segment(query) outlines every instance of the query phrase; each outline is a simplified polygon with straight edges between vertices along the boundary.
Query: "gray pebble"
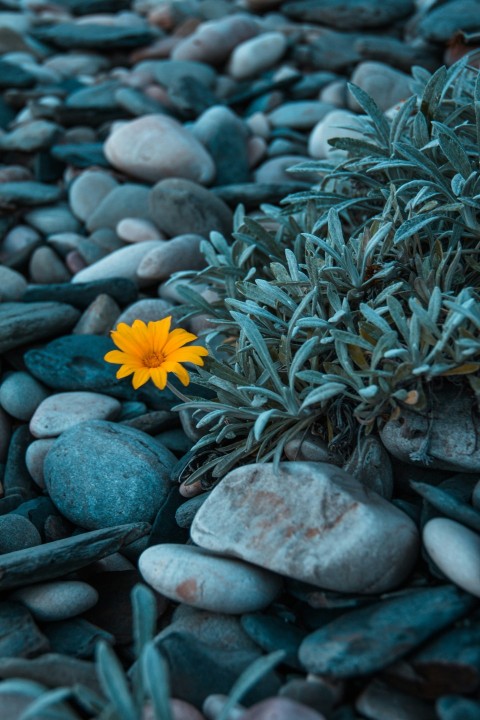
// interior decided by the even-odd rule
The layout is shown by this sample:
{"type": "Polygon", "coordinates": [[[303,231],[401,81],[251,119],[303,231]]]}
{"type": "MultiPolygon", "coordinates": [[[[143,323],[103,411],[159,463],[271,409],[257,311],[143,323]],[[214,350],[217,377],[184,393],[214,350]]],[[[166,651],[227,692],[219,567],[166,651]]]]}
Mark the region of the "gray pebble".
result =
{"type": "Polygon", "coordinates": [[[68,580],[66,581],[56,581],[41,583],[19,589],[12,593],[11,598],[27,607],[35,618],[42,621],[59,621],[74,617],[86,611],[95,605],[98,600],[98,594],[96,590],[85,582],[68,580]]]}
{"type": "Polygon", "coordinates": [[[0,404],[6,412],[18,420],[29,421],[40,403],[48,397],[49,391],[37,380],[28,373],[23,371],[18,371],[7,375],[0,387],[0,404]]]}
{"type": "Polygon", "coordinates": [[[0,516],[0,554],[9,553],[39,545],[42,543],[41,537],[35,525],[23,516],[12,513],[0,516]]]}

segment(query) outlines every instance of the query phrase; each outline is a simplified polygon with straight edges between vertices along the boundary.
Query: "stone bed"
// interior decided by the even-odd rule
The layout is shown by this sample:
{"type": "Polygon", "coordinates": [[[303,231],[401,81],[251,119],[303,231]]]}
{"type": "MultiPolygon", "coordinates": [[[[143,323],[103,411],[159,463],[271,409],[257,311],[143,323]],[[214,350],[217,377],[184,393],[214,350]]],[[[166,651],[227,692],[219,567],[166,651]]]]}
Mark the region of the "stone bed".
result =
{"type": "MultiPolygon", "coordinates": [[[[373,441],[363,461],[373,479],[368,487],[353,477],[354,469],[326,463],[316,447],[292,447],[280,467],[246,465],[235,469],[209,493],[196,495],[178,481],[178,467],[199,435],[188,414],[172,411],[178,399],[148,383],[135,392],[129,379],[119,381],[103,355],[114,347],[109,336],[118,323],[167,318],[183,302],[172,274],[204,268],[201,243],[214,230],[228,238],[238,204],[254,215],[263,203],[278,204],[285,196],[311,187],[316,176],[286,171],[303,160],[333,158],[329,138],[353,135],[346,127],[361,109],[346,87],[349,81],[364,89],[386,113],[410,95],[411,68],[447,66],[480,44],[480,2],[476,0],[297,0],[0,0],[0,720],[19,720],[35,699],[52,689],[80,686],[101,694],[107,691],[94,665],[97,641],[112,645],[125,670],[132,665],[132,589],[142,582],[155,589],[155,644],[167,661],[175,720],[227,719],[222,713],[225,699],[240,674],[266,654],[283,651],[228,715],[229,720],[473,720],[480,717],[480,639],[479,602],[480,500],[478,451],[466,473],[462,459],[448,455],[444,470],[410,468],[373,441]],[[424,505],[412,509],[390,501],[394,487],[416,480],[424,505]]],[[[182,326],[202,339],[211,329],[207,313],[189,318],[182,326]]],[[[73,700],[60,718],[102,717],[73,700]]],[[[438,443],[462,421],[450,415],[431,440],[438,443]]],[[[148,703],[138,720],[155,718],[148,703]]],[[[33,720],[54,717],[38,709],[33,720]]]]}

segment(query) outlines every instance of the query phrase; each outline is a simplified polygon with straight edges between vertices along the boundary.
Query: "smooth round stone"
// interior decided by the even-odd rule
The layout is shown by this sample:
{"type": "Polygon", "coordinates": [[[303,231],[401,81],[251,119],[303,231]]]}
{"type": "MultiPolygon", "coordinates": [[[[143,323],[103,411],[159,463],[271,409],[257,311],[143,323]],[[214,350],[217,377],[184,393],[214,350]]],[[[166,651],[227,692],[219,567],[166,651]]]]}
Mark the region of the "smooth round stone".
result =
{"type": "Polygon", "coordinates": [[[120,314],[120,308],[113,298],[102,292],[86,309],[77,323],[72,330],[72,334],[99,335],[106,335],[110,332],[114,325],[116,320],[120,314]]]}
{"type": "MultiPolygon", "coordinates": [[[[205,720],[204,716],[192,704],[177,698],[172,698],[169,700],[172,720],[205,720]]],[[[153,707],[149,701],[143,707],[141,720],[157,720],[158,716],[155,712],[153,707]]]]}
{"type": "Polygon", "coordinates": [[[451,519],[440,517],[428,521],[423,530],[423,540],[425,548],[429,556],[449,580],[476,597],[480,597],[480,535],[451,519]]]}
{"type": "Polygon", "coordinates": [[[242,716],[242,720],[291,720],[295,717],[295,720],[325,720],[325,716],[308,707],[307,706],[285,697],[273,697],[265,700],[250,707],[242,716]]]}
{"type": "Polygon", "coordinates": [[[68,580],[66,581],[56,581],[40,583],[16,590],[10,597],[28,608],[35,619],[43,621],[61,621],[81,614],[95,605],[98,600],[98,594],[96,590],[85,582],[68,580]]]}
{"type": "Polygon", "coordinates": [[[228,57],[231,52],[237,45],[258,34],[260,26],[256,19],[246,14],[239,14],[229,17],[225,17],[218,20],[214,20],[201,23],[192,34],[183,39],[176,45],[171,54],[172,59],[181,60],[199,61],[215,65],[223,63],[228,57]]]}
{"type": "Polygon", "coordinates": [[[160,240],[164,239],[163,235],[154,224],[145,219],[133,217],[128,217],[123,219],[117,224],[116,231],[119,237],[126,242],[140,242],[152,240],[160,240]]]}
{"type": "Polygon", "coordinates": [[[41,537],[35,525],[26,518],[20,515],[12,513],[0,516],[0,554],[9,553],[39,545],[42,543],[41,537]]]}
{"type": "Polygon", "coordinates": [[[145,581],[161,594],[175,601],[214,612],[238,614],[261,609],[270,604],[280,592],[282,582],[279,576],[260,569],[236,559],[222,557],[195,546],[171,544],[164,544],[150,547],[141,554],[139,561],[139,569],[145,581]]]}
{"type": "Polygon", "coordinates": [[[152,522],[171,488],[171,472],[177,461],[174,455],[159,443],[143,432],[107,421],[89,421],[76,426],[62,433],[46,457],[44,468],[46,486],[51,499],[65,517],[80,526],[89,529],[102,528],[134,522],[152,522]]]}
{"type": "Polygon", "coordinates": [[[33,479],[40,488],[45,488],[44,471],[44,463],[46,456],[56,440],[53,438],[46,438],[33,441],[28,447],[25,454],[25,463],[30,474],[33,479]]]}
{"type": "Polygon", "coordinates": [[[152,240],[128,245],[119,249],[100,259],[77,273],[72,279],[72,283],[84,283],[96,280],[104,280],[110,278],[124,278],[138,282],[137,271],[139,265],[143,258],[149,251],[163,243],[163,241],[152,240]]]}
{"type": "Polygon", "coordinates": [[[228,71],[236,80],[242,80],[253,77],[274,66],[283,56],[287,47],[287,40],[285,35],[280,32],[273,31],[271,32],[266,32],[256,37],[247,40],[239,44],[233,51],[228,64],[228,71]]]}
{"type": "Polygon", "coordinates": [[[106,57],[92,53],[89,54],[73,51],[65,55],[60,53],[46,59],[43,65],[46,69],[51,69],[65,78],[83,75],[89,76],[94,76],[102,70],[106,70],[109,66],[109,62],[106,57]]]}
{"type": "MultiPolygon", "coordinates": [[[[413,12],[415,6],[413,0],[397,0],[393,2],[384,2],[384,0],[349,0],[345,2],[339,2],[335,0],[319,0],[307,2],[290,1],[282,5],[282,10],[287,16],[306,23],[310,22],[323,24],[340,29],[344,32],[348,30],[360,30],[364,28],[375,28],[389,25],[413,12]]],[[[335,53],[334,45],[330,52],[335,53]]]]}
{"type": "Polygon", "coordinates": [[[22,274],[11,268],[1,265],[0,266],[0,302],[5,301],[15,301],[21,299],[27,288],[27,282],[22,274]]]}
{"type": "Polygon", "coordinates": [[[226,234],[231,233],[233,217],[230,209],[225,202],[200,185],[184,178],[169,178],[158,183],[151,189],[149,201],[150,213],[157,226],[171,237],[189,233],[194,233],[208,238],[212,230],[217,230],[226,234]]]}
{"type": "MultiPolygon", "coordinates": [[[[380,62],[369,61],[358,64],[353,73],[351,78],[351,82],[367,92],[381,110],[386,110],[401,101],[406,99],[411,95],[410,84],[411,80],[410,76],[392,68],[388,65],[380,62]]],[[[348,95],[348,104],[353,110],[360,111],[361,109],[353,95],[348,95]]]]}
{"type": "Polygon", "coordinates": [[[200,250],[200,244],[206,240],[202,236],[193,234],[184,234],[171,239],[160,246],[150,251],[141,261],[137,271],[139,278],[159,281],[168,279],[172,274],[184,270],[197,270],[205,267],[206,261],[200,250]]]}
{"type": "Polygon", "coordinates": [[[335,108],[329,103],[318,101],[297,101],[282,104],[269,113],[267,117],[272,127],[276,128],[285,127],[297,129],[310,129],[330,112],[335,108]]]}
{"type": "Polygon", "coordinates": [[[360,131],[355,129],[358,125],[357,117],[354,113],[344,110],[339,109],[328,113],[311,131],[308,142],[308,151],[310,156],[314,158],[321,159],[327,158],[335,153],[339,155],[346,155],[346,151],[333,148],[328,141],[334,138],[338,137],[342,138],[346,137],[359,139],[364,137],[360,131]]]}
{"type": "Polygon", "coordinates": [[[206,150],[193,135],[174,119],[165,115],[148,115],[124,124],[110,135],[104,146],[104,153],[113,166],[131,176],[153,183],[170,176],[181,177],[203,184],[208,184],[214,179],[215,167],[212,159],[206,150]]]}
{"type": "Polygon", "coordinates": [[[148,216],[148,188],[138,184],[126,183],[111,190],[99,203],[87,220],[86,224],[89,231],[92,232],[101,228],[107,228],[114,230],[120,221],[126,217],[133,217],[144,218],[148,216]]]}
{"type": "Polygon", "coordinates": [[[87,170],[74,180],[69,189],[69,201],[72,211],[76,217],[85,222],[93,213],[101,202],[108,194],[112,190],[118,186],[118,184],[111,175],[105,172],[87,170]]]}
{"type": "Polygon", "coordinates": [[[1,249],[1,253],[2,261],[5,257],[9,257],[26,250],[30,247],[35,245],[40,239],[39,233],[31,227],[24,225],[17,225],[7,232],[2,242],[1,249]]]}
{"type": "Polygon", "coordinates": [[[64,205],[58,205],[50,207],[45,207],[37,208],[28,212],[23,218],[37,230],[45,235],[50,235],[61,232],[77,232],[80,228],[78,221],[70,211],[68,207],[64,205]]]}
{"type": "MultiPolygon", "coordinates": [[[[132,325],[135,319],[139,319],[147,323],[151,321],[155,322],[171,315],[172,307],[171,303],[161,299],[152,299],[148,298],[137,301],[124,310],[118,317],[115,324],[116,327],[119,323],[125,323],[128,325],[132,325]]],[[[174,327],[175,323],[171,325],[174,327]]]]}
{"type": "Polygon", "coordinates": [[[49,391],[37,380],[28,373],[23,371],[13,372],[7,376],[0,387],[0,404],[7,413],[18,420],[29,421],[38,407],[49,395],[49,391]]]}
{"type": "Polygon", "coordinates": [[[46,398],[37,408],[30,422],[30,432],[37,438],[55,437],[78,424],[90,420],[108,420],[115,419],[121,413],[121,404],[117,399],[99,393],[78,391],[53,394],[46,398]]]}
{"type": "Polygon", "coordinates": [[[347,106],[348,84],[346,79],[339,79],[341,80],[336,80],[329,83],[321,90],[319,98],[321,101],[339,108],[344,108],[347,106]]]}
{"type": "Polygon", "coordinates": [[[215,185],[245,182],[249,180],[249,170],[247,144],[248,133],[246,124],[231,110],[223,106],[215,105],[204,112],[197,120],[192,129],[194,135],[206,148],[215,162],[216,170],[215,185]]]}
{"type": "Polygon", "coordinates": [[[34,120],[21,125],[10,132],[0,136],[0,148],[8,151],[33,152],[48,148],[58,139],[62,131],[61,127],[57,124],[41,120],[34,120]]]}
{"type": "MultiPolygon", "coordinates": [[[[225,704],[228,699],[228,695],[217,694],[213,694],[208,696],[203,702],[202,709],[205,715],[208,720],[218,720],[225,704]]],[[[245,712],[245,707],[237,703],[229,712],[228,715],[227,720],[241,720],[245,712]]]]}
{"type": "Polygon", "coordinates": [[[29,268],[30,276],[33,283],[42,284],[59,283],[68,282],[71,276],[69,271],[54,250],[48,246],[42,246],[35,249],[30,259],[29,268]]]}
{"type": "Polygon", "coordinates": [[[281,183],[290,182],[295,179],[300,180],[309,180],[309,175],[305,173],[295,172],[286,172],[289,168],[309,160],[307,157],[299,155],[285,155],[267,160],[255,171],[254,176],[256,182],[263,183],[281,183]]]}

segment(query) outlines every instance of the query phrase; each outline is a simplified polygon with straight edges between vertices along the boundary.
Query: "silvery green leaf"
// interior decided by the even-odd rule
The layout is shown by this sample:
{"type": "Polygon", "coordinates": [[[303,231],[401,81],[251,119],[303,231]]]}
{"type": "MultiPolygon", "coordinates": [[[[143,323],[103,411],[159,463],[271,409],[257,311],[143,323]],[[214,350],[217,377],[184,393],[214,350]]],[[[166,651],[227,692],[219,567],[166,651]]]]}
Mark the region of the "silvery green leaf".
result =
{"type": "Polygon", "coordinates": [[[235,682],[230,691],[228,698],[217,720],[228,720],[231,712],[234,707],[252,687],[256,685],[260,680],[285,658],[286,654],[285,650],[279,650],[261,657],[256,660],[244,670],[235,682]]]}
{"type": "Polygon", "coordinates": [[[253,433],[256,440],[259,441],[263,432],[265,428],[273,417],[279,416],[279,411],[276,409],[271,409],[261,413],[256,420],[253,427],[253,433]]]}
{"type": "Polygon", "coordinates": [[[141,669],[144,685],[151,700],[154,712],[155,720],[173,720],[170,702],[170,692],[169,687],[168,664],[156,647],[153,640],[146,645],[141,658],[141,669]]]}
{"type": "Polygon", "coordinates": [[[239,390],[265,397],[265,398],[277,403],[281,406],[283,404],[283,400],[282,396],[267,388],[261,386],[255,385],[245,385],[239,387],[239,390]]]}
{"type": "Polygon", "coordinates": [[[417,97],[412,96],[403,103],[398,112],[394,115],[390,129],[390,144],[392,145],[403,137],[406,127],[410,121],[415,107],[417,103],[417,97]]]}
{"type": "Polygon", "coordinates": [[[5,679],[0,682],[0,702],[1,700],[1,695],[13,693],[33,698],[37,698],[47,691],[47,688],[43,685],[37,682],[24,679],[14,678],[16,679],[5,679]]]}
{"type": "Polygon", "coordinates": [[[378,312],[372,309],[369,305],[365,303],[361,303],[359,307],[360,311],[364,317],[367,321],[374,325],[383,332],[389,333],[391,332],[391,328],[389,324],[386,320],[382,318],[378,312]]]}
{"type": "Polygon", "coordinates": [[[73,694],[71,688],[58,688],[44,692],[42,696],[33,701],[21,715],[20,720],[35,720],[40,717],[44,720],[80,720],[80,716],[69,707],[65,705],[63,701],[70,699],[73,694]]]}
{"type": "Polygon", "coordinates": [[[389,146],[389,127],[384,115],[370,96],[359,87],[351,83],[348,83],[348,88],[351,93],[365,112],[370,116],[378,133],[378,135],[383,144],[387,147],[389,146]]]}
{"type": "Polygon", "coordinates": [[[379,146],[361,139],[345,137],[334,137],[328,140],[328,144],[337,149],[345,150],[349,152],[353,155],[357,155],[363,153],[375,156],[387,156],[387,150],[379,146]]]}
{"type": "Polygon", "coordinates": [[[107,643],[101,640],[97,645],[96,649],[97,669],[99,681],[104,692],[116,710],[120,720],[138,720],[138,714],[129,689],[127,679],[121,665],[113,651],[107,643]]]}
{"type": "Polygon", "coordinates": [[[412,237],[417,232],[428,225],[448,218],[436,212],[432,212],[430,213],[422,214],[405,221],[397,230],[394,237],[394,242],[397,244],[412,237]]]}
{"type": "Polygon", "coordinates": [[[143,648],[153,637],[155,633],[157,617],[157,605],[155,597],[152,591],[146,585],[140,584],[136,584],[131,593],[132,606],[133,626],[134,645],[136,657],[139,657],[143,648]]]}
{"type": "MultiPolygon", "coordinates": [[[[404,282],[399,282],[388,286],[375,298],[374,305],[382,305],[389,297],[393,297],[397,291],[401,290],[404,286],[404,282]]],[[[384,273],[380,272],[375,274],[374,278],[379,278],[384,275],[388,275],[390,269],[386,267],[384,273]]]]}
{"type": "Polygon", "coordinates": [[[451,185],[453,193],[458,197],[462,194],[465,185],[465,181],[461,174],[458,173],[454,175],[451,181],[451,185]]]}
{"type": "Polygon", "coordinates": [[[420,108],[422,113],[426,115],[430,119],[435,116],[436,111],[446,84],[447,71],[444,66],[438,69],[429,79],[425,86],[421,99],[421,103],[420,108]]]}
{"type": "Polygon", "coordinates": [[[358,390],[359,395],[364,399],[368,399],[367,400],[375,398],[378,395],[379,391],[379,387],[376,385],[371,385],[358,390]]]}
{"type": "Polygon", "coordinates": [[[436,324],[431,318],[429,312],[424,309],[419,302],[415,297],[409,299],[408,304],[413,313],[417,315],[421,324],[434,336],[438,338],[440,334],[439,329],[436,324]]]}
{"type": "Polygon", "coordinates": [[[428,125],[425,116],[421,113],[417,113],[414,117],[412,127],[412,138],[414,142],[417,147],[421,148],[429,143],[430,137],[428,125]]]}
{"type": "Polygon", "coordinates": [[[434,180],[441,186],[442,186],[447,194],[449,193],[449,185],[440,172],[438,168],[433,161],[429,159],[425,153],[423,153],[412,145],[405,143],[397,142],[394,149],[402,156],[409,160],[413,161],[418,166],[426,171],[428,179],[434,180]]]}
{"type": "Polygon", "coordinates": [[[333,327],[331,331],[331,335],[336,341],[340,341],[343,343],[357,346],[368,351],[372,351],[372,346],[369,342],[359,335],[355,334],[345,331],[334,328],[333,327]]]}
{"type": "Polygon", "coordinates": [[[330,382],[321,387],[311,390],[302,403],[299,410],[301,411],[314,404],[322,403],[344,392],[346,388],[344,384],[340,383],[330,382]]]}
{"type": "Polygon", "coordinates": [[[391,317],[402,336],[403,336],[404,340],[408,342],[409,336],[409,330],[407,320],[401,303],[392,295],[387,298],[387,304],[391,317]]]}
{"type": "Polygon", "coordinates": [[[385,357],[385,353],[389,350],[396,345],[398,338],[396,333],[390,330],[380,337],[373,351],[370,363],[372,370],[376,368],[379,362],[385,357]]]}
{"type": "Polygon", "coordinates": [[[431,367],[427,364],[423,364],[421,365],[413,368],[412,370],[412,374],[415,375],[420,375],[425,373],[429,371],[431,367]]]}
{"type": "Polygon", "coordinates": [[[319,342],[317,337],[312,337],[305,342],[296,353],[289,368],[288,375],[290,388],[293,388],[296,380],[296,375],[310,357],[318,353],[318,344],[319,342]]]}
{"type": "Polygon", "coordinates": [[[291,299],[289,295],[278,287],[269,283],[268,281],[261,279],[257,279],[256,282],[257,286],[265,292],[273,299],[274,298],[281,304],[285,305],[287,307],[293,312],[296,308],[296,303],[291,299]]]}
{"type": "Polygon", "coordinates": [[[465,179],[469,177],[472,171],[472,167],[467,155],[462,146],[453,132],[443,124],[434,122],[433,123],[436,128],[441,149],[447,159],[455,170],[465,179]]]}
{"type": "Polygon", "coordinates": [[[330,245],[322,239],[314,235],[306,233],[303,233],[304,237],[308,237],[321,249],[328,255],[329,255],[339,262],[341,262],[341,254],[330,245]]]}

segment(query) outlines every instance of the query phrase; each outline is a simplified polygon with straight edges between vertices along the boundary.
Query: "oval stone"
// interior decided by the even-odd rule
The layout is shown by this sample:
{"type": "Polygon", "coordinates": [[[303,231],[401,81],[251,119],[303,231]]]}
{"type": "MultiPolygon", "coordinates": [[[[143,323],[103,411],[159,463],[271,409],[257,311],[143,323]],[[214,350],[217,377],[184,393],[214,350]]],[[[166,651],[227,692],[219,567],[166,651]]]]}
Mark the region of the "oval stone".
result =
{"type": "Polygon", "coordinates": [[[29,421],[38,407],[49,395],[49,391],[37,380],[28,373],[23,371],[14,372],[7,376],[0,387],[0,404],[6,412],[10,414],[14,418],[25,421],[29,421]]]}
{"type": "Polygon", "coordinates": [[[98,393],[77,391],[73,392],[57,393],[46,398],[37,408],[30,422],[30,432],[37,438],[46,438],[58,436],[66,430],[82,422],[89,420],[107,420],[114,419],[120,414],[121,404],[117,399],[98,393]]]}
{"type": "Polygon", "coordinates": [[[65,517],[83,528],[95,529],[139,521],[151,522],[165,499],[171,486],[171,472],[177,460],[169,450],[143,432],[106,421],[99,420],[82,423],[64,432],[57,440],[45,459],[44,469],[45,483],[51,499],[65,517]]]}
{"type": "Polygon", "coordinates": [[[155,182],[171,176],[186,178],[204,184],[211,182],[215,174],[215,167],[212,159],[200,142],[179,123],[171,117],[164,115],[148,115],[124,124],[110,135],[104,146],[104,152],[111,165],[132,176],[148,182],[155,182]]]}
{"type": "Polygon", "coordinates": [[[423,530],[423,541],[428,554],[443,573],[454,583],[473,595],[480,597],[480,535],[457,522],[448,518],[438,517],[427,522],[423,530]]]}
{"type": "Polygon", "coordinates": [[[185,603],[194,607],[221,613],[243,613],[261,609],[270,604],[280,592],[282,581],[278,576],[237,559],[221,557],[195,546],[166,543],[150,547],[141,554],[139,561],[139,569],[146,582],[163,595],[177,602],[185,603]]]}
{"type": "Polygon", "coordinates": [[[14,592],[11,597],[28,608],[36,619],[44,621],[60,621],[81,614],[95,605],[98,600],[98,594],[96,590],[85,582],[68,580],[66,581],[56,581],[36,584],[32,586],[22,588],[14,592]]]}
{"type": "Polygon", "coordinates": [[[0,554],[9,553],[39,545],[41,544],[41,537],[35,525],[26,518],[21,515],[10,513],[5,515],[0,515],[0,554]]]}

